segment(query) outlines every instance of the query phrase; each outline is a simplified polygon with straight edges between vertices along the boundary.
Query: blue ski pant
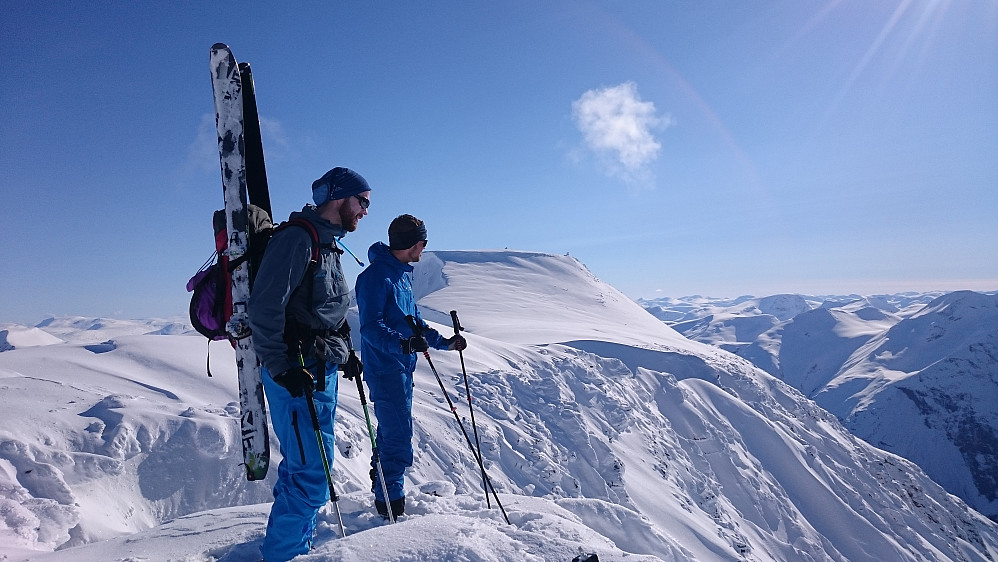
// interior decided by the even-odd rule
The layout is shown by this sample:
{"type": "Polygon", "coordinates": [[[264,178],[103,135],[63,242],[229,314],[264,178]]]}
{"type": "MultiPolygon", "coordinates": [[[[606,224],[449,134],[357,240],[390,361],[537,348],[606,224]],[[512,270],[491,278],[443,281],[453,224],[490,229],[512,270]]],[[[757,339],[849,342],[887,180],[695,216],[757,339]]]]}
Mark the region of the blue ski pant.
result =
{"type": "MultiPolygon", "coordinates": [[[[413,465],[413,455],[412,440],[413,435],[412,412],[413,378],[412,373],[369,373],[366,379],[378,424],[376,439],[390,502],[405,497],[403,477],[405,470],[413,465]]],[[[372,486],[375,498],[380,501],[385,501],[380,483],[377,479],[377,473],[374,459],[372,454],[372,486]]]]}
{"type": "MultiPolygon", "coordinates": [[[[310,551],[318,510],[330,500],[329,488],[306,396],[295,398],[284,388],[274,383],[269,372],[264,367],[263,378],[273,429],[280,444],[280,452],[283,458],[278,468],[278,478],[273,490],[274,499],[261,552],[266,562],[285,561],[310,551]]],[[[330,471],[332,470],[334,447],[334,423],[337,401],[337,363],[326,363],[326,385],[323,391],[316,390],[313,395],[330,471]]],[[[305,363],[309,372],[316,374],[315,361],[305,363]]]]}

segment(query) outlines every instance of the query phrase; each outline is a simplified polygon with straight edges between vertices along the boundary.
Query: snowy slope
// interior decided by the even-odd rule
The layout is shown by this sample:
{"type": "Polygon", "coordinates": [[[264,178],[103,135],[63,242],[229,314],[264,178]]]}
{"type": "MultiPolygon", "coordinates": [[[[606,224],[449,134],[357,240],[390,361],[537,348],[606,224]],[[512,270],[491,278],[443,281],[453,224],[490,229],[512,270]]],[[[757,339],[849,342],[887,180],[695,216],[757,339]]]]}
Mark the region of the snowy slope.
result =
{"type": "MultiPolygon", "coordinates": [[[[606,560],[998,560],[998,527],[945,492],[913,464],[857,440],[832,416],[789,386],[735,355],[682,337],[568,257],[524,252],[435,252],[416,268],[421,310],[441,332],[450,333],[449,310],[458,310],[470,343],[465,357],[487,469],[512,523],[507,526],[494,502],[487,506],[479,472],[432,373],[420,358],[414,403],[416,463],[409,475],[411,508],[399,525],[382,525],[373,514],[367,476],[370,446],[355,388],[341,386],[334,472],[348,537],[339,540],[331,511],[324,512],[316,547],[305,560],[569,560],[583,552],[596,552],[606,560]]],[[[242,483],[232,350],[224,343],[211,344],[212,378],[204,376],[204,339],[176,334],[177,324],[53,319],[41,327],[64,341],[0,352],[0,556],[12,560],[253,560],[262,537],[271,483],[242,483]]],[[[466,424],[467,407],[457,353],[434,353],[434,364],[466,424]]]]}
{"type": "Polygon", "coordinates": [[[901,319],[897,316],[869,306],[848,305],[835,308],[822,307],[802,313],[779,326],[778,337],[768,338],[767,343],[778,340],[777,352],[778,376],[807,395],[812,397],[834,377],[853,353],[872,338],[890,328],[901,319]]]}
{"type": "Polygon", "coordinates": [[[730,301],[725,300],[715,301],[698,297],[682,299],[660,299],[654,304],[645,301],[642,306],[663,320],[682,312],[682,319],[670,322],[670,326],[690,339],[714,345],[747,359],[771,374],[780,376],[779,359],[781,328],[785,322],[818,306],[818,301],[809,300],[802,296],[785,294],[758,298],[746,296],[730,301]],[[692,302],[698,305],[691,308],[692,302]]]}
{"type": "Polygon", "coordinates": [[[573,258],[539,253],[503,251],[481,251],[477,252],[428,252],[414,273],[414,288],[424,318],[450,326],[450,310],[474,310],[474,324],[469,320],[469,332],[504,342],[532,344],[588,339],[633,345],[669,344],[688,345],[684,338],[643,312],[632,300],[596,277],[582,264],[573,258]]]}
{"type": "Polygon", "coordinates": [[[49,345],[63,342],[60,339],[36,327],[26,327],[14,324],[2,324],[0,327],[0,351],[8,351],[19,348],[31,347],[43,345],[49,345]]]}
{"type": "Polygon", "coordinates": [[[998,518],[998,296],[964,291],[939,297],[913,316],[900,322],[871,340],[849,358],[841,370],[814,398],[839,416],[854,433],[879,447],[890,450],[917,463],[940,484],[992,518],[998,518]]]}
{"type": "Polygon", "coordinates": [[[755,300],[744,296],[738,304],[697,297],[698,309],[688,308],[689,299],[656,300],[656,312],[677,302],[674,314],[684,313],[684,321],[672,325],[689,337],[732,351],[801,390],[843,421],[850,431],[876,445],[914,461],[938,482],[993,519],[998,517],[998,394],[998,295],[963,291],[947,294],[901,294],[862,298],[842,297],[804,298],[815,307],[784,321],[745,305],[755,300]],[[758,334],[728,329],[736,322],[770,325],[769,329],[758,334]]]}

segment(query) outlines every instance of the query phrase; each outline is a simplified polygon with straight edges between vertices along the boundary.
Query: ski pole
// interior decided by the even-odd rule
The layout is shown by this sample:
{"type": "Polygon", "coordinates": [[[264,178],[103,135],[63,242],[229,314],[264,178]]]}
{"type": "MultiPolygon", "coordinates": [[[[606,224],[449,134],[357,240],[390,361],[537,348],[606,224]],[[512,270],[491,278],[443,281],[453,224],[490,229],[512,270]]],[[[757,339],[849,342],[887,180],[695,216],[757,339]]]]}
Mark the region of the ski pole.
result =
{"type": "Polygon", "coordinates": [[[346,537],[346,533],[338,503],[338,495],[336,494],[323,438],[314,401],[313,388],[306,386],[305,391],[313,428],[317,438],[321,458],[330,493],[330,498],[334,506],[338,520],[341,537],[346,537]]]}
{"type": "MultiPolygon", "coordinates": [[[[314,391],[311,385],[306,385],[304,390],[314,432],[317,439],[320,456],[327,482],[330,494],[330,499],[333,503],[337,516],[341,537],[346,538],[346,533],[338,503],[338,496],[335,491],[334,484],[326,451],[324,439],[322,434],[314,399],[314,391]]],[[[303,369],[305,368],[304,358],[299,347],[299,359],[303,369]]]]}
{"type": "MultiPolygon", "coordinates": [[[[355,378],[361,405],[363,409],[372,446],[372,454],[375,464],[382,491],[389,517],[389,521],[394,524],[395,520],[390,501],[384,476],[375,434],[369,412],[366,394],[363,387],[362,380],[362,370],[355,378]]],[[[351,345],[350,352],[351,360],[356,358],[355,352],[351,345]]]]}
{"type": "MultiPolygon", "coordinates": [[[[458,349],[466,394],[475,440],[475,445],[478,456],[482,457],[481,449],[477,425],[475,418],[465,364],[463,357],[463,350],[458,349]]],[[[459,336],[463,328],[460,324],[456,310],[452,310],[450,314],[452,318],[453,327],[455,336],[459,336]]],[[[484,466],[482,466],[482,475],[483,489],[487,502],[487,506],[491,509],[491,501],[489,497],[484,466]]]]}
{"type": "MultiPolygon", "coordinates": [[[[443,394],[468,444],[472,454],[478,463],[481,470],[485,474],[484,464],[482,458],[475,449],[453,402],[450,397],[443,384],[442,380],[433,364],[428,349],[423,354],[431,370],[434,375],[443,394]]],[[[507,524],[511,524],[509,519],[501,503],[494,487],[486,473],[486,482],[507,524]]],[[[415,319],[412,315],[408,315],[406,319],[415,335],[422,335],[423,329],[417,325],[415,319]]]]}

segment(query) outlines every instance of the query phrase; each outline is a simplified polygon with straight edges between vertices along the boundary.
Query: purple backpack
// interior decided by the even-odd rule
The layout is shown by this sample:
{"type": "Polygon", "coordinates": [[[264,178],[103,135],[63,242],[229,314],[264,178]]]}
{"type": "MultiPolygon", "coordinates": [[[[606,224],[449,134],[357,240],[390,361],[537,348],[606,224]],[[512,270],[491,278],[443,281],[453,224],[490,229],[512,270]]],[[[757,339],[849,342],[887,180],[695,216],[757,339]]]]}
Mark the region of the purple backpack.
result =
{"type": "Polygon", "coordinates": [[[231,272],[244,261],[249,260],[251,287],[267,244],[272,234],[278,230],[290,226],[302,227],[309,233],[312,241],[312,262],[316,263],[319,258],[320,246],[316,229],[309,221],[301,218],[290,219],[275,228],[267,213],[255,205],[249,205],[250,230],[249,251],[237,261],[231,261],[225,253],[228,243],[224,211],[216,211],[213,217],[216,251],[187,283],[187,292],[193,292],[189,309],[190,321],[196,331],[212,341],[229,339],[226,325],[232,313],[231,272]]]}

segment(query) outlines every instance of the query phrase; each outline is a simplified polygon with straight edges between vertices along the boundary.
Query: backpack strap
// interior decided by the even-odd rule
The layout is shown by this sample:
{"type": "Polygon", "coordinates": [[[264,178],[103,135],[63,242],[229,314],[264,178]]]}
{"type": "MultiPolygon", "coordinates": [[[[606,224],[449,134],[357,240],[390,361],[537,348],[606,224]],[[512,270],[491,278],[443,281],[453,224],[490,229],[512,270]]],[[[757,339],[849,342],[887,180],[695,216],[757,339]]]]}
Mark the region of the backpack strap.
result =
{"type": "MultiPolygon", "coordinates": [[[[291,227],[297,227],[305,229],[309,233],[311,240],[311,256],[308,271],[311,272],[319,264],[322,249],[328,249],[341,255],[345,252],[334,243],[324,245],[320,244],[317,230],[312,222],[300,217],[295,217],[283,222],[274,229],[275,234],[279,231],[291,227]]],[[[325,361],[320,359],[318,363],[317,382],[317,388],[320,392],[325,390],[325,361]]],[[[285,340],[288,344],[290,349],[291,344],[290,340],[298,339],[300,335],[289,334],[288,329],[292,328],[294,332],[294,327],[286,325],[285,340]]],[[[309,285],[309,302],[313,301],[311,294],[314,289],[314,281],[307,272],[306,281],[309,285]]]]}
{"type": "Polygon", "coordinates": [[[311,263],[317,263],[319,260],[319,255],[320,251],[318,233],[314,225],[309,220],[298,217],[292,218],[282,223],[275,228],[274,234],[293,226],[296,226],[305,230],[309,233],[312,245],[311,248],[311,263]]]}
{"type": "Polygon", "coordinates": [[[321,250],[327,248],[339,254],[344,252],[335,243],[324,245],[320,244],[317,230],[314,225],[306,219],[299,217],[295,217],[283,222],[275,228],[274,233],[289,227],[296,226],[305,229],[309,234],[312,242],[311,255],[311,263],[319,263],[321,250]]]}

